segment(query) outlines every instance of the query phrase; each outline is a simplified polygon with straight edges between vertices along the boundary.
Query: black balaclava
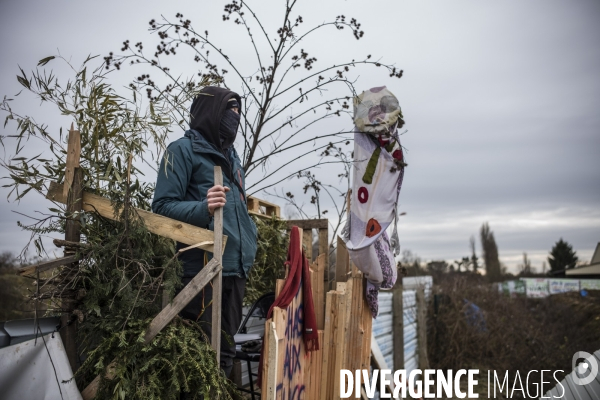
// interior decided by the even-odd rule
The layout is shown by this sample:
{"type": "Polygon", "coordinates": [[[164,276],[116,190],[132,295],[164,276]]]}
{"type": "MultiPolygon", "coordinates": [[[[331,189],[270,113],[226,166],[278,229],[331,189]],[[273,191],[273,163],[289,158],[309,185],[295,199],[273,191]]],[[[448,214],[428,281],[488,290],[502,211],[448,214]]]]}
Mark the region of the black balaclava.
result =
{"type": "Polygon", "coordinates": [[[235,107],[239,109],[239,104],[235,98],[231,98],[227,103],[227,108],[224,113],[221,119],[219,130],[221,145],[222,149],[225,150],[229,148],[234,142],[236,137],[239,124],[240,120],[240,115],[231,109],[235,107]]]}
{"type": "Polygon", "coordinates": [[[228,148],[233,143],[239,122],[239,115],[228,108],[233,107],[232,103],[237,102],[239,109],[241,104],[240,96],[234,92],[227,89],[213,86],[209,86],[202,89],[191,105],[190,112],[190,128],[199,132],[204,138],[208,142],[216,149],[221,152],[228,148]],[[221,130],[223,124],[228,132],[224,138],[228,140],[221,141],[221,130]],[[231,114],[237,115],[237,122],[234,124],[231,120],[233,116],[231,114]]]}

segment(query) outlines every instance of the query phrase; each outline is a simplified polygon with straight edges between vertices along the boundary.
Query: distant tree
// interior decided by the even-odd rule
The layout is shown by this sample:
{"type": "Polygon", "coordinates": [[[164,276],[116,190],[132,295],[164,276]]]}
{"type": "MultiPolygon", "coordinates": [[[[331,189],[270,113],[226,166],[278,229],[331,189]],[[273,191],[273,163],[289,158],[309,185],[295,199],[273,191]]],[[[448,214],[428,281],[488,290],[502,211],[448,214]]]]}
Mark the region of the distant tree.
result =
{"type": "Polygon", "coordinates": [[[578,260],[575,252],[570,244],[561,238],[554,246],[551,251],[548,260],[550,267],[551,272],[555,272],[563,270],[568,269],[574,268],[578,260]]]}
{"type": "Polygon", "coordinates": [[[500,280],[501,276],[501,270],[497,247],[493,233],[490,229],[487,222],[482,225],[480,232],[482,248],[487,277],[492,282],[500,280]]]}
{"type": "Polygon", "coordinates": [[[432,261],[427,264],[427,271],[433,278],[436,283],[439,283],[440,279],[442,279],[443,275],[447,272],[449,268],[449,264],[445,261],[432,261]]]}
{"type": "Polygon", "coordinates": [[[449,266],[447,262],[445,261],[432,261],[427,264],[427,270],[432,273],[436,273],[440,274],[446,272],[449,266]]]}
{"type": "Polygon", "coordinates": [[[471,236],[470,240],[471,254],[472,252],[471,258],[471,262],[472,268],[474,273],[478,273],[479,264],[478,263],[478,257],[476,256],[475,245],[475,240],[474,236],[471,236]]]}
{"type": "Polygon", "coordinates": [[[531,264],[531,260],[528,259],[527,254],[525,251],[523,254],[523,264],[518,265],[519,269],[519,276],[530,276],[534,273],[534,269],[531,264]]]}
{"type": "Polygon", "coordinates": [[[460,260],[458,260],[454,261],[454,265],[455,263],[457,267],[457,270],[460,274],[461,270],[461,267],[464,267],[465,273],[466,271],[467,273],[470,262],[470,261],[469,257],[464,257],[460,260]]]}
{"type": "Polygon", "coordinates": [[[546,264],[546,263],[544,260],[542,263],[542,274],[544,274],[545,276],[547,267],[546,264]]]}
{"type": "Polygon", "coordinates": [[[411,251],[412,250],[407,249],[402,252],[402,258],[398,265],[402,268],[405,268],[407,276],[416,276],[425,275],[425,269],[421,267],[421,258],[416,254],[411,251]]]}

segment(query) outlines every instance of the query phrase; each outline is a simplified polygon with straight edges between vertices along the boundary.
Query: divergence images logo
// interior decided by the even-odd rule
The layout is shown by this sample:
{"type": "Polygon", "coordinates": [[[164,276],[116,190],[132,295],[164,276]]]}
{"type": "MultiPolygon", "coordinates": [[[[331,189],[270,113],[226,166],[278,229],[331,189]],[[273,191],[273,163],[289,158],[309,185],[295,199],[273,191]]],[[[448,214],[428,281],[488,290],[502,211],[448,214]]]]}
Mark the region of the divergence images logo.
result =
{"type": "Polygon", "coordinates": [[[575,353],[572,360],[572,366],[576,373],[572,376],[574,382],[579,385],[586,385],[590,383],[595,379],[598,374],[599,368],[596,358],[592,355],[584,351],[580,351],[575,353]],[[576,363],[578,359],[583,359],[585,360],[577,365],[576,363]]]}

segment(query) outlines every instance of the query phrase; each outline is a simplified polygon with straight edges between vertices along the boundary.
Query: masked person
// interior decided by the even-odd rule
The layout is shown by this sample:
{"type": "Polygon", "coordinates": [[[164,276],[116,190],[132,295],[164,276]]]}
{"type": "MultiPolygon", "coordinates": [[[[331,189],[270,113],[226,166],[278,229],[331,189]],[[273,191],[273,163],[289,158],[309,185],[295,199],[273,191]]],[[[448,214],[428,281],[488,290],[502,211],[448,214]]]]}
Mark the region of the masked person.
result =
{"type": "MultiPolygon", "coordinates": [[[[247,276],[255,258],[257,230],[247,211],[245,187],[245,174],[233,145],[239,125],[241,100],[238,94],[223,88],[206,86],[194,100],[191,106],[190,130],[186,131],[183,137],[170,144],[161,162],[152,207],[154,213],[210,230],[214,229],[213,215],[216,208],[223,207],[223,233],[228,237],[223,256],[222,309],[221,367],[228,378],[232,369],[235,347],[233,336],[237,331],[242,319],[242,304],[247,276]],[[223,186],[214,185],[214,167],[221,166],[223,173],[223,186]]],[[[199,322],[210,340],[212,312],[212,288],[209,283],[179,314],[184,318],[199,322]]],[[[212,254],[196,248],[181,253],[179,258],[183,265],[182,284],[187,285],[212,257],[212,254]]],[[[177,242],[178,250],[188,245],[177,242]]]]}

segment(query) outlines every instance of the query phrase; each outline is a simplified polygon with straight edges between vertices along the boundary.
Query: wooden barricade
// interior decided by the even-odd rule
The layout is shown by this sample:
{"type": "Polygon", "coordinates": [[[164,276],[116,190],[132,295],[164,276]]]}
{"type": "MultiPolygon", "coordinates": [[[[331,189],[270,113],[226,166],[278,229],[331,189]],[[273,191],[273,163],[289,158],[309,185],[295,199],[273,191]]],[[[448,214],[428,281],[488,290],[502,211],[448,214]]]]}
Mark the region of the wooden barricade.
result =
{"type": "MultiPolygon", "coordinates": [[[[223,209],[219,208],[215,210],[215,224],[214,231],[207,230],[146,211],[133,208],[134,212],[141,218],[149,231],[156,234],[191,245],[180,252],[196,247],[212,252],[215,256],[170,303],[163,297],[163,309],[152,321],[145,333],[144,342],[149,344],[158,334],[210,281],[214,287],[211,344],[216,353],[217,364],[220,358],[221,304],[222,256],[226,243],[227,237],[223,235],[223,209]]],[[[79,133],[72,125],[69,133],[65,177],[65,183],[61,185],[55,182],[50,182],[50,187],[46,197],[53,201],[66,204],[69,218],[66,224],[64,243],[78,244],[80,240],[79,219],[70,217],[83,210],[96,213],[108,219],[116,219],[115,212],[109,199],[84,191],[83,186],[82,171],[79,164],[81,146],[79,133]]],[[[20,274],[30,274],[42,271],[78,262],[70,249],[62,258],[21,269],[20,274]]],[[[64,334],[65,347],[73,371],[77,370],[76,353],[75,330],[76,325],[70,325],[64,334]]],[[[101,376],[97,376],[81,393],[84,400],[93,399],[96,395],[101,376]]],[[[220,167],[214,166],[214,183],[222,185],[222,172],[220,167]]],[[[111,380],[114,376],[114,362],[107,367],[105,377],[111,380]]],[[[73,301],[67,298],[63,303],[63,307],[70,313],[73,301]]],[[[64,325],[71,319],[68,312],[63,317],[64,325]]],[[[132,168],[130,157],[128,171],[132,168]]]]}
{"type": "MultiPolygon", "coordinates": [[[[322,251],[310,265],[312,293],[318,329],[320,349],[306,353],[302,336],[302,286],[291,303],[286,310],[275,308],[272,317],[265,324],[263,364],[261,389],[264,399],[305,399],[328,400],[340,398],[340,369],[354,370],[361,369],[369,370],[371,350],[372,317],[364,296],[364,279],[362,273],[350,265],[345,246],[338,246],[338,262],[345,264],[337,269],[343,276],[336,276],[335,289],[325,293],[327,284],[326,278],[328,254],[322,251]]],[[[305,249],[312,247],[312,235],[303,234],[301,229],[301,235],[305,249]]],[[[305,220],[298,224],[309,229],[320,220],[305,220]]],[[[284,284],[285,280],[278,280],[276,290],[276,297],[284,284]]],[[[289,228],[297,221],[289,221],[289,228]]],[[[319,248],[328,248],[319,242],[319,248]]]]}

